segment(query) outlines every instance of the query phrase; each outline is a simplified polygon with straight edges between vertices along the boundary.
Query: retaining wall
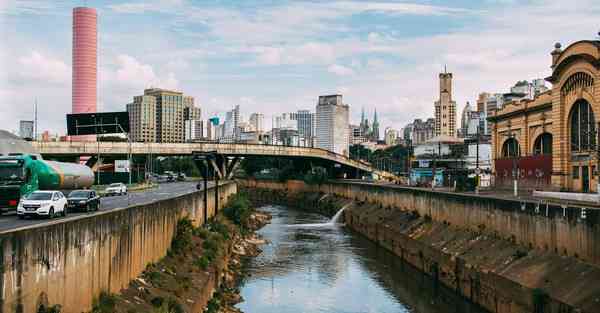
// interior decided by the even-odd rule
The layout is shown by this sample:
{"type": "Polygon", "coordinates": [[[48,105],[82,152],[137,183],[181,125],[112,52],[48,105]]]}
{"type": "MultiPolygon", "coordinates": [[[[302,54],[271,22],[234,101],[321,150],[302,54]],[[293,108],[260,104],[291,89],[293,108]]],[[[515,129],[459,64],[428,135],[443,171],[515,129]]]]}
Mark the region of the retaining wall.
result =
{"type": "MultiPolygon", "coordinates": [[[[204,222],[204,191],[194,191],[187,194],[173,198],[104,212],[100,211],[89,215],[68,218],[8,231],[0,232],[0,256],[2,272],[0,286],[0,312],[36,312],[40,304],[60,304],[63,312],[81,312],[90,310],[94,299],[103,291],[115,293],[128,286],[129,282],[139,276],[148,263],[157,261],[166,255],[176,229],[177,221],[184,216],[191,218],[196,226],[204,222]]],[[[237,192],[237,185],[232,182],[226,182],[219,186],[219,208],[225,203],[229,196],[237,192]]],[[[208,218],[214,216],[215,212],[214,200],[216,191],[212,187],[208,192],[208,218]]]]}
{"type": "Polygon", "coordinates": [[[434,191],[416,188],[343,182],[333,182],[317,186],[309,186],[300,181],[289,181],[283,184],[277,182],[248,180],[239,182],[246,186],[293,192],[308,191],[328,193],[347,198],[376,203],[386,207],[395,207],[404,210],[415,210],[421,215],[428,215],[435,221],[443,222],[476,230],[482,227],[510,239],[519,244],[565,256],[573,256],[584,261],[600,266],[600,209],[573,205],[561,205],[542,202],[506,200],[501,198],[434,191]]]}
{"type": "Polygon", "coordinates": [[[317,186],[310,186],[298,181],[283,183],[263,181],[242,181],[241,186],[253,189],[252,196],[266,203],[269,199],[292,206],[309,207],[327,213],[345,207],[345,220],[347,225],[462,295],[492,312],[503,313],[551,313],[600,312],[600,268],[593,252],[596,246],[594,235],[597,227],[597,211],[579,207],[570,207],[542,206],[537,203],[510,201],[489,197],[479,197],[406,188],[335,182],[317,186]],[[588,245],[577,244],[577,240],[588,240],[588,245]],[[583,259],[578,253],[588,256],[583,259]]]}

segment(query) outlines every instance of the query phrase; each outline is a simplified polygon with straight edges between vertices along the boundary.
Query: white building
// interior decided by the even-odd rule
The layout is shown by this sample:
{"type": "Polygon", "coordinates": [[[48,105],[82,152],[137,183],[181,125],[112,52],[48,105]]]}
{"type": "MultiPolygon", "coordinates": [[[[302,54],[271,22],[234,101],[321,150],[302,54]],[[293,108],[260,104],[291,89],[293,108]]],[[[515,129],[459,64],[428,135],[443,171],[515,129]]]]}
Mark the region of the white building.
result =
{"type": "Polygon", "coordinates": [[[239,105],[236,105],[233,110],[226,112],[225,121],[223,124],[224,129],[224,133],[223,138],[224,139],[232,140],[239,139],[240,131],[239,127],[240,121],[240,112],[239,105]]]}
{"type": "Polygon", "coordinates": [[[316,108],[316,147],[320,148],[340,154],[349,156],[349,106],[342,103],[342,95],[328,95],[326,96],[320,96],[316,108]]]}
{"type": "Polygon", "coordinates": [[[184,138],[185,142],[190,142],[199,140],[203,139],[204,135],[204,122],[200,119],[194,119],[192,120],[185,120],[184,123],[184,138]]]}
{"type": "Polygon", "coordinates": [[[545,85],[544,79],[534,79],[530,82],[526,80],[519,81],[512,87],[510,88],[510,92],[514,94],[523,94],[523,98],[530,99],[534,99],[535,96],[548,90],[548,89],[545,85]]]}
{"type": "Polygon", "coordinates": [[[385,144],[389,146],[392,146],[397,144],[398,140],[398,131],[395,130],[390,127],[387,127],[385,130],[385,144]]]}
{"type": "Polygon", "coordinates": [[[264,114],[260,113],[253,113],[250,115],[249,122],[250,126],[253,130],[254,131],[259,132],[263,132],[264,130],[264,114]]]}

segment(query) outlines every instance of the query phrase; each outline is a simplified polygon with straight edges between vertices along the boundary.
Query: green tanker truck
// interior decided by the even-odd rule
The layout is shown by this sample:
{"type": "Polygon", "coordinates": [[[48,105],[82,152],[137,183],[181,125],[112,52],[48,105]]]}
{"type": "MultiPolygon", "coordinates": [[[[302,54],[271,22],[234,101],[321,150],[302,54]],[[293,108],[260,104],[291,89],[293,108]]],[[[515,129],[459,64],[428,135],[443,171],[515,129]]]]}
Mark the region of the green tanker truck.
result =
{"type": "Polygon", "coordinates": [[[35,155],[29,154],[6,156],[0,156],[0,209],[2,213],[12,209],[16,209],[20,199],[34,191],[39,190],[68,190],[86,188],[92,186],[94,179],[94,175],[91,169],[87,166],[74,163],[57,162],[44,160],[35,155]]]}

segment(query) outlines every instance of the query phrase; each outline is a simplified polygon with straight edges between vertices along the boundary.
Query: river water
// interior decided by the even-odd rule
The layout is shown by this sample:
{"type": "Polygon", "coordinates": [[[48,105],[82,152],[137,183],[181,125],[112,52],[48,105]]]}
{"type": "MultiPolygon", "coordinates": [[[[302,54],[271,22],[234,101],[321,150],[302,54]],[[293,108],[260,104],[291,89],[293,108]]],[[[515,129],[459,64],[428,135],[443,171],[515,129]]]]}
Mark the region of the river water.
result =
{"type": "Polygon", "coordinates": [[[270,243],[261,247],[263,251],[259,256],[250,260],[245,267],[247,274],[240,287],[241,295],[246,300],[236,306],[246,313],[372,313],[403,312],[426,313],[488,313],[446,289],[388,252],[340,225],[331,225],[329,219],[319,214],[308,213],[277,206],[267,206],[260,209],[272,213],[273,221],[258,232],[270,243]]]}

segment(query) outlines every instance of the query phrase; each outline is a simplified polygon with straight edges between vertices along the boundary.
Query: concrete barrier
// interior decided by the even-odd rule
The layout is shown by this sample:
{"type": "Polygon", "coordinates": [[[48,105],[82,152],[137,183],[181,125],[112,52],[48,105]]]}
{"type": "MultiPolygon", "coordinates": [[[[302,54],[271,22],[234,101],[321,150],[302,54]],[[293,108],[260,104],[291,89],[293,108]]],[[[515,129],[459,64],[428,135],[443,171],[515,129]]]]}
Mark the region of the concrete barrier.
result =
{"type": "MultiPolygon", "coordinates": [[[[81,312],[90,310],[94,299],[103,291],[115,293],[128,286],[129,282],[139,276],[148,263],[157,261],[166,255],[176,229],[177,221],[184,216],[190,217],[196,225],[202,224],[204,220],[204,191],[195,191],[173,198],[104,212],[64,219],[2,232],[0,234],[0,256],[2,272],[0,286],[0,312],[36,312],[40,304],[60,304],[63,312],[81,312]]],[[[237,192],[237,185],[232,182],[226,182],[219,186],[219,208],[226,202],[229,196],[237,192]]],[[[208,191],[208,218],[215,214],[214,199],[214,188],[208,191]]]]}

